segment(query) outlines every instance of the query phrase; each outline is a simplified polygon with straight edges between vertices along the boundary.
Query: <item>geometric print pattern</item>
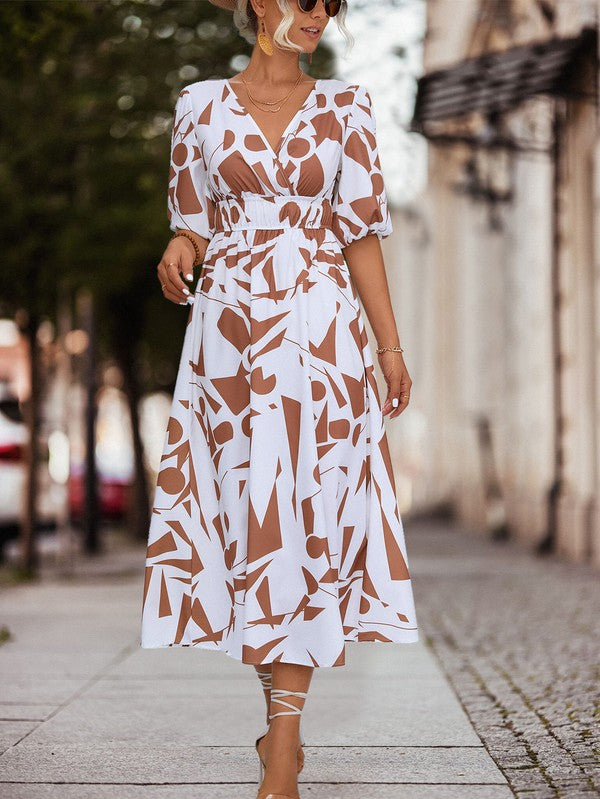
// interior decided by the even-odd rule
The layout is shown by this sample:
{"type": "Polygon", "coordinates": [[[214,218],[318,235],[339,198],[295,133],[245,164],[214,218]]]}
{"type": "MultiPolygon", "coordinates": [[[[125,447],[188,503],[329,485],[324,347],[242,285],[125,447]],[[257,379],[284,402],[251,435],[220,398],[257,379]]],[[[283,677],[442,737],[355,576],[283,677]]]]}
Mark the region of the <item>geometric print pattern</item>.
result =
{"type": "Polygon", "coordinates": [[[167,203],[171,229],[188,228],[210,240],[189,313],[153,503],[144,579],[140,644],[143,648],[193,646],[221,651],[249,665],[280,661],[319,667],[344,666],[346,641],[409,643],[419,639],[402,522],[397,507],[394,478],[371,352],[357,297],[342,250],[351,242],[370,233],[385,237],[393,232],[376,145],[376,127],[370,98],[365,88],[334,79],[319,80],[274,149],[226,80],[197,81],[182,90],[175,106],[167,203]]]}

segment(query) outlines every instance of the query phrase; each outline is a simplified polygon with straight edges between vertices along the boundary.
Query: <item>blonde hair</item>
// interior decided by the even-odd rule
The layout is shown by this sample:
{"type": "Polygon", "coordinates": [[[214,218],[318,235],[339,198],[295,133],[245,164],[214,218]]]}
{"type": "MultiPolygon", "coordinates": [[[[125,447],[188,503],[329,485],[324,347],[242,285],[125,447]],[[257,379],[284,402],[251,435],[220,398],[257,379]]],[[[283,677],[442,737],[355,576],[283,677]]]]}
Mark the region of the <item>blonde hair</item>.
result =
{"type": "MultiPolygon", "coordinates": [[[[242,37],[251,44],[255,44],[258,32],[258,19],[252,6],[250,0],[236,0],[233,16],[234,23],[242,37]]],[[[291,49],[300,53],[304,52],[300,46],[289,39],[288,34],[294,20],[294,13],[290,5],[290,0],[276,0],[283,17],[273,35],[274,42],[283,49],[291,49]]],[[[354,43],[354,38],[345,25],[345,19],[347,7],[347,3],[342,3],[340,10],[334,18],[338,27],[346,42],[345,57],[354,43]]]]}

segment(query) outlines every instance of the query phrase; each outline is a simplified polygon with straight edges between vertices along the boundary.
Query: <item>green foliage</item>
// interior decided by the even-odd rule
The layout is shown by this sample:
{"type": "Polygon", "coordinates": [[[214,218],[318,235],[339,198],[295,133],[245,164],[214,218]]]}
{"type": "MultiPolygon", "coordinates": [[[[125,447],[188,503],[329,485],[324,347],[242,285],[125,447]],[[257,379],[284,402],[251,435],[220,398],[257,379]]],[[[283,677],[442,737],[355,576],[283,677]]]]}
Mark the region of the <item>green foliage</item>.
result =
{"type": "MultiPolygon", "coordinates": [[[[166,206],[170,133],[175,99],[183,86],[196,80],[231,74],[231,57],[252,50],[231,24],[231,16],[203,0],[176,2],[169,0],[6,0],[0,3],[0,128],[0,238],[3,244],[0,268],[0,311],[8,313],[24,307],[32,314],[54,318],[58,294],[73,298],[78,287],[90,287],[95,298],[103,354],[114,352],[116,337],[123,337],[123,320],[114,316],[130,309],[128,345],[132,353],[152,355],[157,363],[177,359],[188,312],[184,307],[165,302],[159,289],[155,269],[169,237],[166,206]]],[[[145,388],[151,388],[155,379],[150,363],[145,388]]]]}

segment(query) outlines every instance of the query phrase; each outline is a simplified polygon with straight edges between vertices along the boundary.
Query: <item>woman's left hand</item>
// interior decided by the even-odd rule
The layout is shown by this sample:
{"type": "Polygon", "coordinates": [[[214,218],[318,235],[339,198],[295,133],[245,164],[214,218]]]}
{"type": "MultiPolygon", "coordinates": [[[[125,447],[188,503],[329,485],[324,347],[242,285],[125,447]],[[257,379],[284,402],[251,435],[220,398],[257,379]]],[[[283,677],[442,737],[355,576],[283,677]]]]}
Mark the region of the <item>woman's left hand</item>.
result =
{"type": "Polygon", "coordinates": [[[387,350],[378,354],[380,366],[388,387],[387,397],[382,407],[382,415],[390,414],[390,418],[395,418],[405,410],[410,400],[410,391],[412,383],[401,352],[387,350]],[[397,408],[391,403],[394,398],[398,399],[397,408]]]}

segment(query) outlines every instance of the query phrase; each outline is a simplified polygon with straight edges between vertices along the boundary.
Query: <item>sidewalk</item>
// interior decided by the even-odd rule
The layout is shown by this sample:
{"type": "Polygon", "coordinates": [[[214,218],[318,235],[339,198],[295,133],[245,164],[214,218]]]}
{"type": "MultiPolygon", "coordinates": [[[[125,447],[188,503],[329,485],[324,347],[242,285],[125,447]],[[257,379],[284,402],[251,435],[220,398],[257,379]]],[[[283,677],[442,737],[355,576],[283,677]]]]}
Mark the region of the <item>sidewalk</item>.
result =
{"type": "Polygon", "coordinates": [[[416,575],[415,601],[419,623],[427,632],[428,641],[468,713],[473,725],[505,775],[516,796],[528,799],[584,799],[600,796],[600,573],[590,566],[568,562],[555,556],[537,557],[515,542],[492,542],[480,534],[468,534],[449,525],[413,523],[407,538],[413,554],[411,565],[416,575]]]}
{"type": "MultiPolygon", "coordinates": [[[[6,799],[34,799],[59,796],[65,799],[193,799],[255,798],[259,764],[252,743],[264,720],[264,701],[259,682],[252,669],[218,652],[189,648],[142,650],[138,644],[145,548],[139,547],[105,559],[78,567],[76,577],[66,581],[49,580],[0,590],[0,618],[13,637],[0,647],[0,795],[6,799]]],[[[447,570],[472,582],[469,564],[456,555],[473,551],[473,538],[422,522],[405,524],[418,615],[422,600],[421,641],[411,644],[347,644],[347,666],[315,671],[303,717],[307,761],[299,780],[302,799],[507,799],[515,795],[474,728],[449,681],[440,649],[444,646],[438,615],[446,612],[447,591],[435,587],[448,581],[447,570]]],[[[487,542],[474,542],[494,552],[498,549],[487,542]]],[[[478,564],[485,570],[496,567],[493,561],[478,564]]],[[[555,796],[532,791],[530,797],[555,796]]],[[[476,579],[478,593],[487,585],[476,579]]]]}

